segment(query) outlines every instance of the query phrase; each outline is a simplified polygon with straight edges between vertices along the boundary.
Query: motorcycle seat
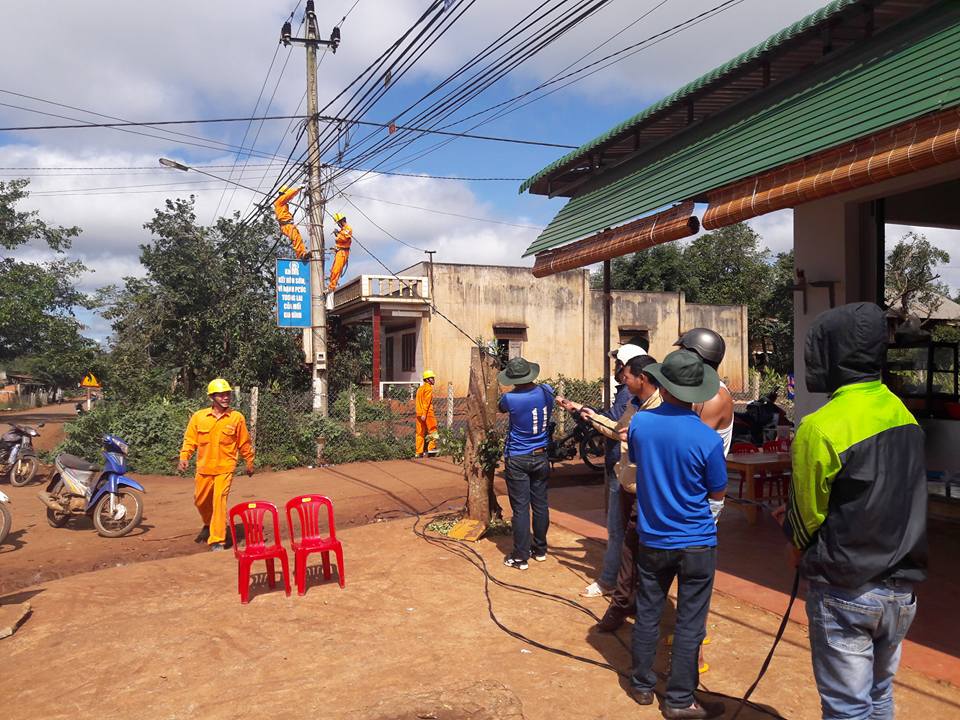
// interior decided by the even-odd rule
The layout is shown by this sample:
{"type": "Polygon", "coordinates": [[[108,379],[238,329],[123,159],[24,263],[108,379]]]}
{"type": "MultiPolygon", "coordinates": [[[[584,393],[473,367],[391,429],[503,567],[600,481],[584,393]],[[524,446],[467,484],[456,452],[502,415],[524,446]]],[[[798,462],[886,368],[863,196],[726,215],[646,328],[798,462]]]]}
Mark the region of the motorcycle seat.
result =
{"type": "Polygon", "coordinates": [[[94,464],[90,463],[83,459],[70,454],[62,454],[57,457],[57,459],[64,467],[82,471],[95,471],[99,468],[94,464]]]}

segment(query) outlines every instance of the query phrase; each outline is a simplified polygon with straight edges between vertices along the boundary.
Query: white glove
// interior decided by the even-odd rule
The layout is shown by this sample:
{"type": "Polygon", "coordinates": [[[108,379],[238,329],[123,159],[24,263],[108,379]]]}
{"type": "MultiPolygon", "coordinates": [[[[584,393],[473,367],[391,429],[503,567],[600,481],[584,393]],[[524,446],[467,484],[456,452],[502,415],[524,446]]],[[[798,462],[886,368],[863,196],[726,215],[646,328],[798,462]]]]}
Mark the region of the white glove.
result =
{"type": "Polygon", "coordinates": [[[724,506],[724,499],[717,500],[708,498],[708,501],[710,508],[711,513],[714,520],[715,524],[718,523],[719,517],[724,506]]]}

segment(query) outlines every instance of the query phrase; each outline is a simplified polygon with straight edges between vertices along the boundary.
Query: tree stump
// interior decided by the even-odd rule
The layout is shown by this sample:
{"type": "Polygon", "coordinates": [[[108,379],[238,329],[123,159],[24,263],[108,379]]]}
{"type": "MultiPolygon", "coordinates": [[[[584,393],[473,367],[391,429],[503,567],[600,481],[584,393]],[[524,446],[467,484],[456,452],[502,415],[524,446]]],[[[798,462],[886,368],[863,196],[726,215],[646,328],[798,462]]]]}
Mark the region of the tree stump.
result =
{"type": "Polygon", "coordinates": [[[468,488],[467,503],[468,517],[488,525],[492,519],[503,516],[493,488],[496,466],[484,467],[479,452],[495,430],[499,389],[497,381],[498,363],[496,359],[484,352],[477,346],[471,350],[471,360],[469,390],[466,404],[467,416],[467,426],[464,459],[464,470],[468,488]]]}

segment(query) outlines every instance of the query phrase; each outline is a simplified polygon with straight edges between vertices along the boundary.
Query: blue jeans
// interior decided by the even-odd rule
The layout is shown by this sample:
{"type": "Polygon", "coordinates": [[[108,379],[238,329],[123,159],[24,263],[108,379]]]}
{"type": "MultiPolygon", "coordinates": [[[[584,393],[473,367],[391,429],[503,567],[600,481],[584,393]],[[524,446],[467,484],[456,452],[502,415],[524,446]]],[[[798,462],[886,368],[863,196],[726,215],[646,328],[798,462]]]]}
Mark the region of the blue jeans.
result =
{"type": "Polygon", "coordinates": [[[549,515],[547,497],[547,482],[551,471],[547,455],[543,454],[511,456],[505,459],[505,476],[509,500],[512,512],[513,548],[512,557],[522,560],[527,560],[531,553],[530,514],[532,505],[533,532],[532,549],[535,555],[545,554],[547,549],[546,536],[549,525],[549,515]]]}
{"type": "Polygon", "coordinates": [[[625,528],[623,518],[623,513],[620,507],[620,484],[613,470],[607,470],[608,505],[606,523],[608,538],[600,575],[598,581],[604,588],[613,588],[616,584],[621,561],[621,549],[623,541],[625,528]]]}
{"type": "Polygon", "coordinates": [[[889,581],[851,591],[835,586],[811,582],[806,601],[813,668],[821,700],[823,718],[886,720],[894,717],[893,691],[892,684],[900,659],[902,642],[916,614],[917,603],[911,585],[889,581]]]}
{"type": "Polygon", "coordinates": [[[632,638],[633,671],[630,682],[637,690],[652,691],[658,678],[653,668],[659,636],[659,626],[667,595],[674,578],[678,578],[678,590],[674,636],[670,675],[666,687],[665,705],[674,708],[687,708],[694,702],[693,693],[699,683],[699,648],[706,634],[705,629],[715,573],[716,547],[699,547],[669,550],[650,548],[640,544],[637,555],[637,613],[632,638]]]}

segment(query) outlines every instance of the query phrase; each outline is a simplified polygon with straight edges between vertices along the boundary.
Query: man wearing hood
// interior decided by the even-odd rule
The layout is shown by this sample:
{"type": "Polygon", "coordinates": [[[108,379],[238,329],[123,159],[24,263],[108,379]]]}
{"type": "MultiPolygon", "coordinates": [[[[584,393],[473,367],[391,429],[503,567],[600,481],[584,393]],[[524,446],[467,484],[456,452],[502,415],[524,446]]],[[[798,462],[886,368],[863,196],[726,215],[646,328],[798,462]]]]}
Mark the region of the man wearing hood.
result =
{"type": "Polygon", "coordinates": [[[927,497],[923,433],[912,414],[880,380],[887,344],[885,313],[873,303],[854,303],[830,310],[817,318],[807,335],[805,353],[807,390],[831,394],[828,404],[802,419],[793,446],[793,478],[783,522],[802,576],[810,583],[806,601],[813,666],[824,718],[893,718],[892,682],[899,663],[902,641],[917,611],[914,584],[926,578],[927,552],[926,529],[927,497]]]}

